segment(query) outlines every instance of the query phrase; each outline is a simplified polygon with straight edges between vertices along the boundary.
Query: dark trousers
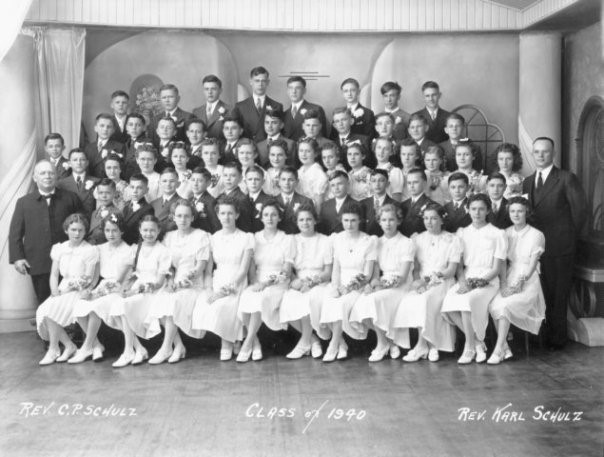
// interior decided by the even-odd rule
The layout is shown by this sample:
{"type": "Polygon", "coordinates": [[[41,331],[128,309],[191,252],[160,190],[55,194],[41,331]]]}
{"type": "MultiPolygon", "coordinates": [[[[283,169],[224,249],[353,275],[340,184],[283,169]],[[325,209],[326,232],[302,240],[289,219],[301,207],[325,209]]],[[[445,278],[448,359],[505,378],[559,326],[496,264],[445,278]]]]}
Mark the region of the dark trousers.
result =
{"type": "Polygon", "coordinates": [[[45,274],[31,275],[31,277],[35,293],[38,300],[38,305],[45,301],[51,294],[49,282],[50,273],[43,273],[45,274]]]}
{"type": "Polygon", "coordinates": [[[568,302],[572,280],[574,261],[574,255],[569,256],[551,257],[542,257],[540,261],[541,265],[541,280],[546,306],[545,333],[546,341],[549,345],[561,347],[567,342],[567,312],[568,302]]]}

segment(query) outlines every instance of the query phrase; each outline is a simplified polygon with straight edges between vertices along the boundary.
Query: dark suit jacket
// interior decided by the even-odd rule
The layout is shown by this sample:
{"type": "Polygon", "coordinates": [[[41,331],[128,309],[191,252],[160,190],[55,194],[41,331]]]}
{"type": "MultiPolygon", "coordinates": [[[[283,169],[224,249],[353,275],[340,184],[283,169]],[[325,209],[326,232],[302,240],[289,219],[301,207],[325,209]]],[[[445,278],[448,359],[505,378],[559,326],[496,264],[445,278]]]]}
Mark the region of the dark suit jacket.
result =
{"type": "Polygon", "coordinates": [[[294,141],[297,141],[305,135],[302,125],[304,121],[304,114],[308,111],[313,110],[318,112],[320,121],[322,126],[321,133],[322,136],[327,136],[327,125],[325,113],[322,107],[304,100],[294,118],[292,117],[291,106],[284,112],[284,120],[283,135],[294,141]]]}
{"type": "Polygon", "coordinates": [[[99,178],[92,176],[86,175],[80,190],[78,190],[75,178],[72,174],[66,178],[59,180],[56,185],[59,188],[75,193],[81,201],[83,210],[88,217],[90,217],[96,206],[96,202],[93,194],[94,188],[100,180],[99,178]],[[87,185],[87,182],[92,182],[92,186],[88,185],[89,189],[86,189],[87,185]]]}
{"type": "MultiPolygon", "coordinates": [[[[84,150],[89,162],[89,174],[98,178],[106,177],[104,170],[104,160],[101,153],[98,149],[97,141],[89,143],[84,150]]],[[[103,148],[110,152],[112,150],[125,157],[126,150],[123,144],[113,141],[109,139],[103,148]]]]}
{"type": "Polygon", "coordinates": [[[332,135],[334,131],[336,135],[333,141],[340,146],[341,153],[340,162],[347,170],[350,168],[348,165],[346,156],[348,147],[352,144],[359,143],[363,145],[367,153],[364,164],[373,169],[377,163],[375,157],[371,151],[371,139],[367,136],[353,133],[349,133],[345,140],[341,141],[339,135],[335,129],[332,129],[332,135]]]}
{"type": "MultiPolygon", "coordinates": [[[[379,224],[379,222],[377,219],[376,209],[374,205],[374,197],[369,197],[361,201],[363,208],[365,218],[364,229],[365,232],[371,235],[381,236],[383,235],[383,231],[379,224]]],[[[393,204],[396,206],[400,205],[396,201],[386,194],[383,204],[393,204]]]]}
{"type": "MultiPolygon", "coordinates": [[[[258,161],[261,166],[266,169],[271,166],[269,160],[268,143],[268,139],[265,139],[257,143],[258,157],[258,161]]],[[[280,135],[279,139],[283,139],[287,143],[288,149],[286,152],[287,156],[287,165],[293,166],[297,163],[296,144],[294,141],[282,135],[280,135]]]]}
{"type": "Polygon", "coordinates": [[[439,107],[437,112],[436,119],[432,120],[431,116],[426,107],[416,112],[415,114],[420,114],[425,117],[428,122],[429,128],[428,132],[426,133],[426,137],[437,144],[445,141],[449,138],[444,129],[446,125],[446,119],[451,113],[439,107]]]}
{"type": "Polygon", "coordinates": [[[353,124],[350,131],[354,134],[365,135],[370,139],[376,136],[375,125],[375,116],[372,110],[366,107],[364,107],[359,103],[353,113],[353,124]],[[363,111],[363,115],[356,117],[355,112],[360,109],[364,110],[363,111]]]}
{"type": "Polygon", "coordinates": [[[573,255],[576,248],[576,239],[582,229],[587,217],[587,203],[585,194],[577,177],[573,173],[553,167],[541,190],[535,190],[536,173],[532,174],[523,181],[523,194],[528,194],[532,212],[529,223],[542,232],[545,237],[545,251],[542,257],[555,257],[573,255]]]}
{"type": "Polygon", "coordinates": [[[132,202],[130,202],[124,207],[123,212],[125,227],[124,233],[122,239],[129,244],[136,244],[139,239],[139,223],[142,218],[147,215],[154,215],[154,210],[144,197],[137,203],[141,206],[137,211],[133,211],[132,202]]]}
{"type": "Polygon", "coordinates": [[[228,114],[231,109],[228,105],[219,99],[212,114],[208,120],[206,110],[207,102],[199,107],[198,107],[193,110],[193,116],[203,121],[206,126],[206,136],[219,139],[224,139],[222,130],[223,126],[223,119],[226,114],[228,114]]]}
{"type": "Polygon", "coordinates": [[[168,150],[169,146],[177,141],[175,137],[169,141],[162,147],[159,137],[156,138],[153,143],[157,150],[157,161],[154,167],[154,171],[161,173],[165,168],[169,167],[173,167],[169,154],[168,150]],[[162,152],[166,152],[167,156],[163,156],[162,152]]]}
{"type": "MultiPolygon", "coordinates": [[[[445,141],[438,144],[443,149],[445,157],[445,165],[448,171],[452,172],[458,169],[455,159],[455,153],[454,148],[449,139],[445,141]]],[[[478,170],[482,170],[486,168],[483,162],[482,154],[479,146],[476,145],[477,149],[476,156],[472,163],[473,169],[478,170]]]]}
{"type": "Polygon", "coordinates": [[[282,111],[283,107],[281,104],[267,96],[265,98],[265,103],[262,110],[259,112],[255,106],[253,96],[251,96],[246,99],[237,103],[232,111],[232,115],[240,120],[243,126],[244,132],[243,136],[250,138],[256,143],[266,138],[266,134],[264,130],[264,119],[266,111],[269,106],[274,110],[282,111]]]}
{"type": "Polygon", "coordinates": [[[496,227],[500,229],[505,229],[513,225],[509,217],[509,214],[507,208],[508,203],[507,199],[503,198],[500,204],[497,214],[492,211],[488,213],[487,217],[487,221],[496,227]]]}
{"type": "MultiPolygon", "coordinates": [[[[71,173],[71,168],[69,167],[64,166],[64,164],[70,165],[69,164],[69,160],[62,156],[60,156],[55,166],[57,180],[59,180],[67,177],[72,174],[71,173]]],[[[53,163],[52,159],[49,158],[47,159],[53,163]]]]}
{"type": "Polygon", "coordinates": [[[422,210],[429,204],[434,202],[423,193],[420,197],[413,205],[411,197],[401,203],[401,208],[403,212],[403,220],[399,228],[402,234],[409,237],[414,233],[423,233],[426,229],[423,221],[422,210]]]}
{"type": "Polygon", "coordinates": [[[315,207],[311,199],[296,192],[294,192],[292,199],[286,207],[282,194],[279,194],[276,199],[283,212],[282,219],[279,223],[278,228],[288,234],[293,234],[300,233],[297,224],[295,212],[300,205],[309,205],[315,207]]]}
{"type": "Polygon", "coordinates": [[[395,122],[393,132],[393,136],[395,140],[399,141],[404,139],[408,137],[408,129],[410,114],[403,110],[399,107],[396,111],[390,113],[393,117],[395,122]]]}
{"type": "Polygon", "coordinates": [[[163,236],[169,231],[176,229],[176,225],[170,218],[170,209],[171,205],[179,199],[179,196],[176,192],[169,200],[164,203],[163,195],[154,200],[150,203],[154,211],[154,215],[159,219],[160,225],[160,234],[159,239],[163,239],[163,236]]]}
{"type": "MultiPolygon", "coordinates": [[[[253,211],[252,205],[248,196],[238,187],[237,187],[229,193],[228,196],[235,199],[238,203],[239,215],[236,222],[236,227],[243,231],[248,233],[253,231],[252,217],[253,211]]],[[[223,196],[227,195],[225,192],[218,197],[218,201],[223,196]]]]}
{"type": "MultiPolygon", "coordinates": [[[[422,153],[422,157],[428,149],[429,148],[433,146],[437,146],[437,144],[426,137],[425,136],[421,144],[419,145],[421,153],[422,153]]],[[[422,162],[423,164],[423,159],[422,162]]]]}
{"type": "MultiPolygon", "coordinates": [[[[177,141],[187,141],[187,139],[184,126],[185,122],[193,117],[193,114],[185,111],[178,107],[177,107],[173,115],[176,117],[176,123],[177,129],[176,134],[174,138],[177,141]]],[[[154,143],[159,142],[159,138],[156,132],[157,128],[158,121],[165,116],[165,111],[161,111],[157,116],[152,117],[151,121],[147,127],[147,135],[154,143]]]]}
{"type": "Polygon", "coordinates": [[[67,236],[64,231],[62,225],[68,215],[82,211],[82,205],[77,195],[61,188],[56,188],[49,206],[45,198],[41,196],[36,187],[32,192],[21,197],[17,200],[10,224],[9,233],[9,263],[13,263],[18,260],[24,259],[28,261],[31,267],[29,274],[36,275],[49,273],[51,269],[50,253],[52,245],[66,240],[67,236]]]}
{"type": "Polygon", "coordinates": [[[459,228],[469,226],[471,223],[471,218],[467,211],[466,211],[468,199],[464,198],[463,202],[460,208],[456,209],[453,202],[447,202],[444,207],[447,213],[447,216],[444,222],[444,230],[452,233],[456,233],[459,228]]]}
{"type": "Polygon", "coordinates": [[[129,137],[124,144],[125,154],[122,167],[122,171],[121,175],[124,180],[129,181],[130,177],[134,174],[141,173],[140,168],[136,162],[136,153],[135,142],[150,142],[150,140],[143,135],[142,135],[134,141],[129,137]]]}
{"type": "Polygon", "coordinates": [[[348,205],[357,203],[353,198],[348,195],[345,199],[338,213],[336,210],[336,203],[335,198],[329,199],[322,204],[318,222],[317,231],[326,235],[343,231],[343,227],[340,218],[343,211],[348,205]]]}
{"type": "Polygon", "coordinates": [[[273,199],[274,197],[267,195],[262,189],[254,201],[249,197],[252,208],[252,231],[255,233],[261,231],[264,227],[264,226],[261,220],[261,213],[265,203],[273,199]]]}
{"type": "MultiPolygon", "coordinates": [[[[88,234],[86,239],[90,244],[94,245],[98,245],[103,243],[107,241],[105,237],[101,222],[102,222],[103,218],[101,214],[102,209],[95,209],[92,214],[90,220],[90,226],[88,234]]],[[[106,208],[109,214],[121,214],[121,212],[118,208],[112,205],[106,208]]]]}
{"type": "Polygon", "coordinates": [[[221,225],[217,217],[215,210],[216,199],[206,191],[197,199],[192,195],[189,199],[195,207],[195,216],[192,225],[193,227],[201,229],[211,234],[212,234],[221,229],[221,225]],[[199,211],[197,205],[200,202],[203,206],[199,206],[199,211]]]}
{"type": "Polygon", "coordinates": [[[124,129],[122,130],[116,116],[112,116],[112,120],[114,128],[114,133],[111,135],[110,140],[124,144],[129,140],[129,136],[126,130],[126,124],[124,121],[124,129]]]}
{"type": "Polygon", "coordinates": [[[233,161],[237,162],[238,160],[235,154],[234,149],[239,145],[241,141],[244,137],[240,137],[231,150],[227,151],[228,144],[225,140],[220,143],[220,155],[219,164],[225,164],[233,161]]]}

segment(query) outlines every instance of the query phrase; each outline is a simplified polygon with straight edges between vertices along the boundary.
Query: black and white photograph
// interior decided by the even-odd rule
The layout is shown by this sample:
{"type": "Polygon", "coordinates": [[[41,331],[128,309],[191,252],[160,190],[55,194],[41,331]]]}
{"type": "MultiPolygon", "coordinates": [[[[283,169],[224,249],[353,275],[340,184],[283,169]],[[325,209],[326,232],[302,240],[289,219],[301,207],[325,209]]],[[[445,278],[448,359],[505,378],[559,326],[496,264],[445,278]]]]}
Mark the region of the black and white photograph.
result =
{"type": "Polygon", "coordinates": [[[0,111],[0,451],[1,457],[322,457],[326,456],[425,457],[603,457],[604,447],[604,0],[19,0],[4,3],[0,17],[0,84],[5,105],[0,111]]]}

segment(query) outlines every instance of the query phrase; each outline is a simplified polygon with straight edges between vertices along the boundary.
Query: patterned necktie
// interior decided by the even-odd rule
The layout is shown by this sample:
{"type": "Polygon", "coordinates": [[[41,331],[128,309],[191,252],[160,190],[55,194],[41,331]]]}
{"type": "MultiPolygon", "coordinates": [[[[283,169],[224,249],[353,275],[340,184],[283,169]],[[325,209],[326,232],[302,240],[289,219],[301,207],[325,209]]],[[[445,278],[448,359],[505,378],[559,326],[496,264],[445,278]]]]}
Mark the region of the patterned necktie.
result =
{"type": "Polygon", "coordinates": [[[76,180],[76,183],[78,191],[80,191],[82,187],[82,180],[81,176],[78,176],[76,180]]]}
{"type": "Polygon", "coordinates": [[[256,107],[259,113],[260,112],[262,111],[262,100],[259,98],[257,98],[256,103],[256,107]]]}
{"type": "Polygon", "coordinates": [[[296,106],[292,106],[291,115],[292,113],[292,118],[295,118],[297,114],[298,110],[297,110],[296,106]]]}

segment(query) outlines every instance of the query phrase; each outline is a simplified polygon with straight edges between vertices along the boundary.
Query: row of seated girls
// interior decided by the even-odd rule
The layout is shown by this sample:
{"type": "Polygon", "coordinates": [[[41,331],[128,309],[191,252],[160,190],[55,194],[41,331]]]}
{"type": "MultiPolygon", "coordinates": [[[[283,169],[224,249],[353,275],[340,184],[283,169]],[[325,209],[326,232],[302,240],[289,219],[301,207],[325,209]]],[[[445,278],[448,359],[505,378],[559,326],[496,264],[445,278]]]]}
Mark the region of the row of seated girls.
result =
{"type": "Polygon", "coordinates": [[[194,338],[203,338],[208,331],[221,338],[220,360],[243,362],[263,359],[262,345],[257,336],[261,324],[276,332],[293,326],[301,336],[286,358],[297,359],[310,355],[329,363],[349,357],[344,336],[362,341],[373,330],[378,341],[370,356],[369,362],[401,357],[401,348],[408,350],[402,358],[406,363],[426,359],[436,363],[440,352],[453,352],[457,327],[463,332],[465,343],[457,363],[485,362],[496,365],[512,356],[506,339],[510,325],[537,334],[544,316],[545,307],[538,274],[538,260],[544,249],[544,235],[527,223],[528,201],[521,197],[511,197],[506,207],[513,226],[501,231],[486,221],[492,203],[485,194],[470,195],[467,208],[472,223],[453,234],[442,230],[448,216],[440,203],[429,203],[421,212],[426,231],[407,237],[397,230],[402,219],[399,206],[385,203],[378,209],[377,220],[384,234],[380,238],[362,232],[362,209],[354,202],[344,208],[340,216],[343,231],[326,236],[314,230],[318,219],[313,205],[299,205],[294,214],[299,233],[289,235],[277,228],[282,215],[279,203],[270,200],[263,205],[260,216],[263,228],[254,234],[241,231],[235,224],[240,213],[238,201],[225,195],[217,200],[216,213],[222,228],[212,234],[192,227],[195,209],[191,202],[181,198],[171,205],[171,217],[176,227],[159,242],[160,226],[156,217],[148,214],[140,221],[140,243],[130,246],[123,241],[124,222],[120,214],[109,214],[102,222],[106,242],[95,247],[84,240],[89,220],[80,214],[69,215],[63,226],[69,240],[52,247],[51,296],[37,310],[37,326],[40,336],[50,343],[41,365],[57,362],[77,363],[103,357],[103,347],[96,336],[102,322],[124,333],[124,350],[112,366],[180,362],[187,354],[180,332],[194,338]],[[70,340],[63,327],[77,321],[87,335],[80,349],[70,340]],[[490,314],[495,324],[498,339],[488,360],[484,340],[490,314]],[[151,359],[141,341],[163,333],[163,343],[151,359]],[[418,342],[411,348],[409,329],[418,329],[418,342]]]}

